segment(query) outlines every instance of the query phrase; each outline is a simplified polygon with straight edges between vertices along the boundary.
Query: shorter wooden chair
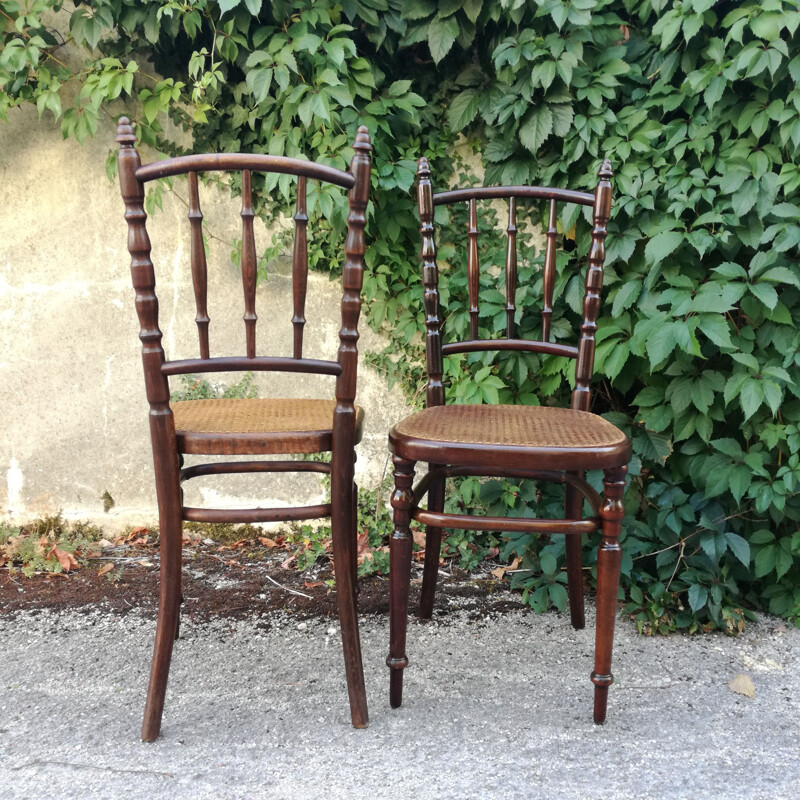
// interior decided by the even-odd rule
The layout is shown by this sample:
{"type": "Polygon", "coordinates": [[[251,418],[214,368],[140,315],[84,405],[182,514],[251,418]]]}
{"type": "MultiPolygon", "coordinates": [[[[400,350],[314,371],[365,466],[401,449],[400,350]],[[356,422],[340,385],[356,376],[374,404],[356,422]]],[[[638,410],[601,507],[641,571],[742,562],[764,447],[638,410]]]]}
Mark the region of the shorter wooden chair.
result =
{"type": "Polygon", "coordinates": [[[359,128],[354,145],[355,154],[348,172],[308,161],[267,155],[225,154],[190,155],[141,165],[130,120],[122,116],[117,127],[119,177],[128,228],[128,246],[139,321],[159,512],[161,565],[157,631],[141,739],[151,741],[159,734],[173,643],[178,634],[181,587],[182,521],[251,523],[331,517],[337,598],[353,726],[366,727],[368,719],[356,607],[356,487],[354,481],[354,447],[361,437],[363,413],[354,403],[356,390],[358,323],[363,272],[365,215],[369,192],[372,149],[366,127],[359,128]],[[168,361],[163,349],[144,204],[145,184],[156,178],[187,174],[190,200],[191,258],[200,358],[168,361]],[[291,356],[256,356],[256,264],[251,183],[253,170],[297,176],[297,200],[293,260],[293,352],[291,356]],[[207,272],[198,189],[198,171],[241,171],[242,181],[242,268],[246,356],[210,357],[207,303],[207,272]],[[316,179],[350,191],[342,280],[341,325],[337,360],[328,361],[302,358],[308,261],[307,246],[306,179],[316,179]],[[314,472],[331,474],[331,503],[300,507],[239,509],[192,508],[183,505],[181,482],[198,476],[255,472],[314,472]],[[336,378],[335,399],[206,399],[170,403],[169,377],[182,374],[235,371],[272,371],[326,375],[336,378]],[[183,468],[183,454],[218,456],[305,454],[331,451],[331,464],[300,460],[212,462],[183,468]]]}
{"type": "Polygon", "coordinates": [[[604,160],[594,194],[546,187],[477,187],[432,194],[429,164],[422,158],[418,170],[418,199],[422,241],[422,272],[426,321],[427,380],[426,409],[400,421],[388,435],[394,462],[395,490],[392,499],[395,528],[390,544],[390,696],[392,708],[401,705],[403,671],[409,662],[405,652],[412,538],[408,527],[412,519],[427,525],[420,617],[431,618],[443,527],[566,535],[568,591],[572,625],[577,629],[584,626],[581,562],[581,534],[602,529],[598,558],[595,668],[590,677],[595,686],[594,721],[605,721],[608,687],[612,682],[611,659],[621,556],[618,540],[623,512],[622,496],[631,448],[628,438],[612,424],[590,411],[590,389],[605,251],[606,226],[611,208],[611,166],[604,160]],[[445,405],[442,356],[481,351],[511,351],[565,356],[576,360],[571,407],[488,405],[445,405]],[[562,482],[565,486],[565,519],[494,518],[443,513],[445,478],[459,476],[489,476],[562,482]],[[551,314],[556,270],[557,206],[558,201],[593,207],[593,227],[585,279],[582,322],[577,347],[551,341],[551,314]],[[467,273],[469,308],[469,340],[443,343],[438,271],[434,235],[434,206],[468,202],[467,273]],[[549,199],[549,217],[543,274],[542,333],[540,341],[515,338],[517,199],[549,199]],[[509,214],[505,270],[507,327],[505,339],[486,339],[479,336],[479,261],[476,201],[508,198],[509,214]],[[604,498],[594,491],[583,477],[586,469],[604,470],[604,498]],[[417,461],[427,462],[430,470],[413,489],[414,469],[417,461]],[[584,497],[595,511],[591,518],[582,518],[584,497]],[[419,505],[427,493],[428,508],[419,505]]]}

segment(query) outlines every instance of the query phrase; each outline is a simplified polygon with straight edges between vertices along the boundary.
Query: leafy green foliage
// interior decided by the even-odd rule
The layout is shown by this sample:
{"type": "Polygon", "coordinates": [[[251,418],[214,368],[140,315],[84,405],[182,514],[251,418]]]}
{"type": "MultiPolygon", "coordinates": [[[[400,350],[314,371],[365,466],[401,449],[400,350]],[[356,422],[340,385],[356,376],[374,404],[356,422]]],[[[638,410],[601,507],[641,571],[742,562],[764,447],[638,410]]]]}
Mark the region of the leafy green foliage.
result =
{"type": "MultiPolygon", "coordinates": [[[[431,160],[437,187],[472,178],[452,155],[455,136],[461,132],[482,156],[486,182],[528,182],[591,189],[602,156],[615,164],[615,206],[608,237],[605,302],[597,340],[595,408],[631,434],[634,450],[626,499],[623,570],[629,610],[645,630],[740,628],[747,604],[760,606],[800,623],[800,372],[800,165],[800,59],[798,3],[794,0],[674,0],[471,0],[457,3],[428,0],[275,0],[81,1],[58,32],[42,22],[42,12],[61,5],[51,0],[4,1],[0,71],[0,119],[22,102],[61,118],[63,134],[81,139],[93,134],[100,114],[119,113],[124,104],[142,141],[170,154],[180,152],[165,123],[191,129],[195,150],[239,150],[309,157],[345,168],[356,125],[367,124],[373,137],[375,162],[364,295],[368,321],[390,333],[392,348],[369,359],[418,399],[424,382],[422,297],[413,193],[415,159],[422,153],[431,160]],[[62,38],[91,48],[78,72],[59,58],[62,38]],[[79,84],[73,103],[64,85],[79,84]]],[[[538,402],[567,399],[571,364],[554,357],[499,358],[471,354],[445,360],[451,396],[461,402],[538,402]]],[[[509,536],[499,543],[502,557],[523,559],[515,578],[534,607],[563,606],[563,542],[509,536]]],[[[563,207],[558,226],[570,250],[559,258],[553,325],[555,339],[567,340],[580,316],[581,270],[589,239],[588,219],[574,207],[563,207]]],[[[481,510],[501,502],[511,514],[557,514],[559,500],[548,488],[464,483],[449,501],[481,510]]],[[[445,309],[465,296],[462,211],[438,218],[445,309]]],[[[334,272],[341,266],[332,243],[342,230],[346,205],[341,193],[316,191],[308,199],[326,220],[310,246],[313,267],[334,272]]],[[[521,235],[518,327],[521,336],[537,335],[540,261],[529,239],[521,235]]],[[[482,278],[481,335],[496,336],[503,330],[503,279],[490,270],[482,278]]],[[[255,186],[259,214],[289,207],[290,182],[277,176],[255,186]]],[[[489,231],[493,211],[481,215],[482,263],[503,264],[503,237],[489,231]]],[[[463,555],[492,548],[477,535],[459,533],[454,551],[463,555]]],[[[467,319],[455,311],[446,317],[449,331],[463,330],[467,319]]],[[[539,225],[542,211],[532,208],[526,230],[539,225]]],[[[585,568],[594,569],[594,550],[586,547],[585,568]]]]}

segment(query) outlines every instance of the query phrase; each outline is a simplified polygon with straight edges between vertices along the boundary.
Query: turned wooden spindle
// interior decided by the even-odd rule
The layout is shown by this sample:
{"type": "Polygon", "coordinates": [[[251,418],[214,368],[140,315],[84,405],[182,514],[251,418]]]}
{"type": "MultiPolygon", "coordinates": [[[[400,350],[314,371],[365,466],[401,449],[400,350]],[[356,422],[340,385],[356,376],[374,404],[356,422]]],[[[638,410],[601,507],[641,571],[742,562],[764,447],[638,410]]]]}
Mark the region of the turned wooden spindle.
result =
{"type": "Polygon", "coordinates": [[[428,380],[427,385],[427,406],[444,405],[444,389],[442,381],[443,369],[443,361],[439,311],[438,274],[433,219],[433,200],[430,168],[427,158],[421,157],[418,164],[418,206],[420,219],[423,301],[425,312],[426,340],[426,353],[428,380]]]}
{"type": "Polygon", "coordinates": [[[475,198],[471,198],[468,202],[469,215],[468,220],[468,284],[470,337],[474,340],[478,340],[478,323],[479,267],[478,244],[477,213],[475,198]]]}
{"type": "Polygon", "coordinates": [[[200,208],[198,180],[197,172],[188,172],[189,192],[189,212],[188,216],[191,229],[191,268],[196,308],[196,315],[195,319],[198,330],[200,357],[206,359],[210,357],[208,328],[210,322],[207,309],[207,265],[202,226],[203,222],[203,215],[200,208]]]}
{"type": "Polygon", "coordinates": [[[294,216],[295,229],[293,249],[292,267],[293,279],[293,358],[302,358],[303,337],[304,327],[306,320],[304,315],[307,289],[308,263],[307,236],[308,219],[306,201],[306,180],[305,176],[299,176],[297,184],[296,210],[294,216]]]}
{"type": "Polygon", "coordinates": [[[598,173],[600,179],[595,190],[595,196],[593,208],[593,226],[585,280],[585,290],[583,302],[583,320],[581,325],[575,373],[575,387],[572,394],[572,408],[587,411],[590,407],[590,385],[593,368],[595,348],[595,341],[603,278],[603,264],[605,257],[605,241],[607,233],[607,223],[610,215],[612,199],[611,179],[613,175],[610,160],[604,160],[598,173]]]}
{"type": "Polygon", "coordinates": [[[246,352],[248,358],[255,358],[256,352],[256,329],[257,315],[255,309],[256,279],[256,260],[254,230],[254,212],[252,204],[251,170],[242,170],[242,207],[241,211],[242,225],[242,240],[241,263],[245,309],[244,319],[246,334],[246,352]]]}
{"type": "Polygon", "coordinates": [[[516,197],[509,197],[509,217],[507,229],[507,246],[505,272],[506,276],[506,291],[507,339],[514,338],[515,297],[517,280],[517,261],[516,238],[517,233],[516,218],[516,197]]]}
{"type": "Polygon", "coordinates": [[[550,337],[553,297],[556,267],[557,204],[555,199],[551,199],[549,206],[548,225],[546,236],[545,260],[543,274],[543,299],[542,322],[542,341],[549,341],[550,337]]]}

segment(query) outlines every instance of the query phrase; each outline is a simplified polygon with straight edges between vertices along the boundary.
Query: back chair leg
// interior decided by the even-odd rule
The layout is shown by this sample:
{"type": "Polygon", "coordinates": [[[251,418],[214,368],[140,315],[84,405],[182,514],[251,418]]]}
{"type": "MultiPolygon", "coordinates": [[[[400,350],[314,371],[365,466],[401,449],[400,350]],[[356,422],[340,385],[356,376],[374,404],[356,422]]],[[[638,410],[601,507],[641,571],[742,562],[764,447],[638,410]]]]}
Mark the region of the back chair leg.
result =
{"type": "MultiPolygon", "coordinates": [[[[424,567],[419,608],[419,617],[424,620],[431,620],[435,596],[441,547],[442,529],[434,526],[426,526],[426,538],[424,567]]],[[[428,493],[428,509],[433,512],[443,512],[445,481],[443,478],[431,483],[428,493]]],[[[435,469],[438,465],[430,464],[428,469],[435,469]]]]}
{"type": "Polygon", "coordinates": [[[412,487],[414,474],[414,462],[401,459],[393,455],[394,467],[395,489],[391,501],[394,512],[394,531],[390,541],[390,651],[386,661],[390,669],[390,705],[394,708],[401,706],[402,696],[403,671],[408,664],[408,659],[405,652],[408,610],[412,538],[409,528],[413,501],[412,487]]]}
{"type": "Polygon", "coordinates": [[[621,558],[619,539],[621,524],[624,514],[622,498],[625,485],[626,467],[604,471],[604,502],[600,512],[602,520],[602,538],[598,554],[596,642],[595,667],[590,677],[595,686],[594,709],[594,722],[601,725],[606,719],[608,688],[613,682],[611,667],[614,629],[617,612],[617,603],[621,558]]]}
{"type": "MultiPolygon", "coordinates": [[[[154,741],[160,733],[161,723],[173,645],[178,633],[181,586],[182,526],[180,493],[176,474],[174,482],[168,479],[156,484],[158,489],[160,538],[160,574],[159,603],[155,642],[141,736],[143,741],[154,741]]],[[[155,473],[159,476],[158,465],[155,473]]]]}
{"type": "MultiPolygon", "coordinates": [[[[582,535],[566,535],[566,561],[568,584],[568,593],[571,623],[574,629],[584,629],[585,623],[582,565],[582,535]]],[[[565,518],[574,520],[582,518],[583,495],[575,488],[567,483],[565,498],[565,518]]]]}
{"type": "Polygon", "coordinates": [[[332,509],[331,522],[337,601],[341,630],[352,724],[357,728],[365,728],[368,724],[368,714],[358,624],[358,616],[355,590],[356,582],[356,549],[353,500],[352,461],[349,466],[341,460],[334,459],[332,470],[332,509]]]}
{"type": "Polygon", "coordinates": [[[351,548],[352,558],[351,574],[353,586],[354,597],[357,598],[359,593],[358,576],[358,486],[353,482],[351,509],[351,537],[353,544],[351,548]]]}

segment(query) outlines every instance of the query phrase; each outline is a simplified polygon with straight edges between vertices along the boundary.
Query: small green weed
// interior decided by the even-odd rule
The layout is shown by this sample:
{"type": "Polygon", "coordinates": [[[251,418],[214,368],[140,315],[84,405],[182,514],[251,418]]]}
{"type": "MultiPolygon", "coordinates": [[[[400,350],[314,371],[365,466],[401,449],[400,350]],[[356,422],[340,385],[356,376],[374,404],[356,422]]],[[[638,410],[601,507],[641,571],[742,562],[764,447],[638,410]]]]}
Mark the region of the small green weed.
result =
{"type": "Polygon", "coordinates": [[[0,525],[0,563],[8,563],[10,570],[18,570],[28,578],[37,572],[62,573],[78,567],[87,556],[100,550],[99,542],[102,538],[102,529],[87,523],[67,523],[59,514],[43,518],[19,528],[0,525]]]}

